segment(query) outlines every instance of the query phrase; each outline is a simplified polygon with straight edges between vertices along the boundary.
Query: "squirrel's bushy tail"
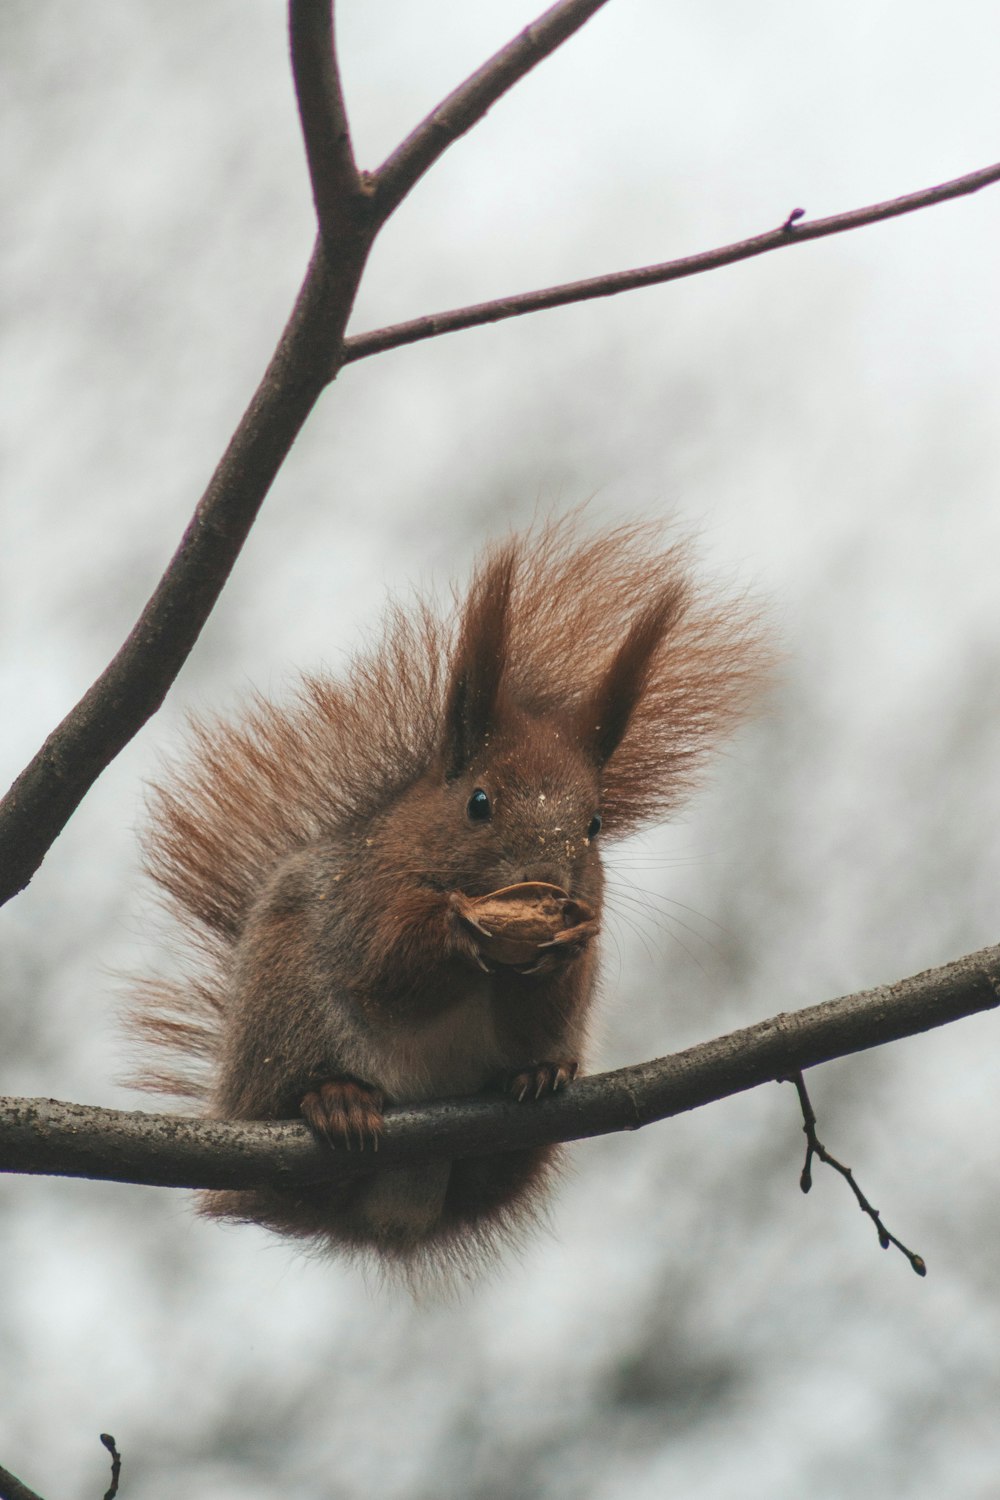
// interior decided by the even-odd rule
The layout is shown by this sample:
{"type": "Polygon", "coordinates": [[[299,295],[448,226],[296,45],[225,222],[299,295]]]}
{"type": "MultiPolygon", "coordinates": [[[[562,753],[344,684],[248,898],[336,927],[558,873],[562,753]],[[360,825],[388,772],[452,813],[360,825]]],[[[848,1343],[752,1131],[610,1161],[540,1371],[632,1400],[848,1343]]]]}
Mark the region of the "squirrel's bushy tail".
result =
{"type": "MultiPolygon", "coordinates": [[[[391,605],[380,641],[354,659],[343,681],[307,676],[290,702],[281,706],[256,696],[238,723],[201,720],[192,724],[193,753],[153,788],[145,844],[147,868],[196,954],[192,972],[175,981],[143,980],[133,997],[130,1031],[177,1058],[177,1066],[144,1071],[141,1086],[196,1101],[205,1100],[220,1043],[231,951],[253,902],[276,864],[296,848],[371,820],[430,767],[438,751],[451,657],[458,647],[460,607],[442,616],[426,598],[409,607],[391,605]]],[[[572,516],[522,534],[489,550],[476,576],[481,582],[502,558],[508,580],[503,685],[506,698],[534,715],[570,715],[592,697],[623,641],[655,631],[655,650],[642,649],[642,680],[625,731],[604,768],[603,838],[614,838],[663,819],[690,788],[710,749],[745,713],[770,663],[756,610],[744,597],[723,598],[693,576],[689,542],[664,545],[663,528],[654,523],[629,525],[585,536],[572,516]]]]}

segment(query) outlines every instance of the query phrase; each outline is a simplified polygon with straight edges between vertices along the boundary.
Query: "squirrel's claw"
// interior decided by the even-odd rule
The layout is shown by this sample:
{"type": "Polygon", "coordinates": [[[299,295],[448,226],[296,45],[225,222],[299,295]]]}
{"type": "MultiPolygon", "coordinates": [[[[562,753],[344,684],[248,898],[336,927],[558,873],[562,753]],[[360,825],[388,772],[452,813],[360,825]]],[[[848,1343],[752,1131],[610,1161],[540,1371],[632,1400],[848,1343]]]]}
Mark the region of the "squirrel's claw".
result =
{"type": "Polygon", "coordinates": [[[537,950],[538,956],[530,966],[518,967],[518,972],[526,976],[543,975],[553,972],[562,962],[578,956],[599,931],[599,923],[595,920],[589,920],[557,933],[552,939],[539,944],[537,950]]]}
{"type": "Polygon", "coordinates": [[[483,957],[476,938],[490,939],[491,935],[471,913],[471,902],[462,892],[454,891],[449,894],[448,905],[455,945],[460,955],[487,974],[492,974],[496,971],[483,957]]]}
{"type": "Polygon", "coordinates": [[[462,923],[480,937],[489,939],[493,936],[487,929],[482,926],[480,922],[456,905],[455,908],[457,916],[462,923]]]}
{"type": "Polygon", "coordinates": [[[300,1104],[301,1113],[315,1134],[329,1146],[352,1148],[352,1139],[356,1139],[359,1149],[378,1149],[378,1140],[384,1129],[383,1109],[385,1100],[378,1090],[360,1081],[346,1078],[325,1082],[305,1095],[300,1104]]]}
{"type": "Polygon", "coordinates": [[[537,1063],[508,1075],[505,1080],[505,1091],[513,1095],[518,1102],[537,1100],[548,1094],[554,1094],[560,1091],[578,1075],[579,1063],[575,1060],[566,1060],[537,1063]]]}
{"type": "Polygon", "coordinates": [[[543,955],[549,953],[569,956],[585,947],[599,932],[599,923],[595,920],[589,920],[558,932],[551,940],[539,944],[538,952],[543,955]]]}

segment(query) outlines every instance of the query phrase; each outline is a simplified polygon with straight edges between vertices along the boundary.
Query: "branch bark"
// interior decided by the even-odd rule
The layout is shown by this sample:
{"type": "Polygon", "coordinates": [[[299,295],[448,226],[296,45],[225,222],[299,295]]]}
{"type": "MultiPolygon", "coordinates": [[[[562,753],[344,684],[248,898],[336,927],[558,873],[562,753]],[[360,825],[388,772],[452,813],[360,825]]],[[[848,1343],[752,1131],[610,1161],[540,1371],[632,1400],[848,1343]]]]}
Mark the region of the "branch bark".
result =
{"type": "Polygon", "coordinates": [[[194,645],[226,581],[272,483],[304,423],[329,380],[331,352],[339,348],[373,238],[368,196],[350,170],[341,130],[347,131],[334,58],[317,56],[317,48],[332,45],[332,13],[329,5],[293,0],[290,6],[293,67],[319,210],[336,226],[337,255],[330,256],[320,233],[294,308],[262,379],[201,500],[175,554],[129,636],[110,664],[46,741],[0,803],[0,905],[24,887],[94,781],[157,709],[194,645]]]}
{"type": "MultiPolygon", "coordinates": [[[[430,1157],[458,1157],[636,1129],[832,1060],[1000,1006],[1000,945],[891,984],[775,1017],[665,1058],[579,1080],[562,1094],[526,1106],[507,1099],[470,1098],[389,1111],[378,1155],[379,1165],[430,1157]]],[[[359,1153],[331,1154],[300,1122],[236,1123],[117,1111],[44,1100],[0,1099],[0,1170],[187,1188],[242,1188],[267,1183],[282,1186],[352,1177],[371,1169],[373,1157],[359,1153]]]]}
{"type": "Polygon", "coordinates": [[[440,104],[369,179],[356,172],[334,43],[332,2],[290,0],[289,18],[293,70],[320,231],[295,308],[255,394],[195,511],[176,553],[132,631],[114,659],[52,734],[0,802],[0,905],[26,885],[94,781],[157,709],[192,649],[219,595],[275,477],[316,401],[343,363],[450,331],[691,275],[793,243],[851,229],[967,193],[1000,179],[1000,165],[888,203],[804,225],[788,218],[782,228],[714,252],[443,313],[343,341],[344,331],[375,234],[405,196],[454,140],[470,129],[497,99],[589,19],[607,0],[559,0],[440,104]]]}
{"type": "Polygon", "coordinates": [[[318,222],[329,256],[350,217],[350,206],[366,194],[355,162],[348,117],[341,84],[334,35],[334,0],[289,0],[289,36],[298,107],[318,222]]]}
{"type": "Polygon", "coordinates": [[[590,19],[608,0],[559,0],[481,67],[457,89],[447,96],[383,163],[373,178],[378,214],[382,223],[392,214],[412,188],[451,144],[475,125],[495,102],[590,19]]]}
{"type": "Polygon", "coordinates": [[[967,195],[1000,182],[1000,163],[907,195],[810,222],[790,215],[780,227],[733,244],[666,262],[611,273],[437,313],[349,337],[345,341],[340,361],[343,366],[401,346],[523,315],[678,280],[801,243],[853,230],[967,195]]]}
{"type": "Polygon", "coordinates": [[[41,1500],[37,1493],[4,1468],[0,1466],[0,1500],[41,1500]]]}
{"type": "Polygon", "coordinates": [[[130,634],[112,661],[49,737],[0,803],[0,905],[25,886],[97,777],[159,707],[199,635],[227,579],[272,482],[327,380],[330,347],[336,347],[352,304],[360,272],[358,266],[330,268],[320,247],[312,259],[294,311],[258,388],[193,515],[174,556],[130,634]]]}
{"type": "Polygon", "coordinates": [[[331,0],[289,0],[292,63],[320,231],[296,305],[257,390],[193,515],[174,557],[118,654],[46,741],[0,803],[0,906],[26,885],[98,776],[156,711],[194,645],[217,600],[272,483],[319,396],[336,373],[344,331],[373,240],[383,222],[450,143],[482,117],[491,103],[577,29],[606,0],[561,0],[460,87],[393,153],[374,182],[357,175],[335,53],[331,0]]]}

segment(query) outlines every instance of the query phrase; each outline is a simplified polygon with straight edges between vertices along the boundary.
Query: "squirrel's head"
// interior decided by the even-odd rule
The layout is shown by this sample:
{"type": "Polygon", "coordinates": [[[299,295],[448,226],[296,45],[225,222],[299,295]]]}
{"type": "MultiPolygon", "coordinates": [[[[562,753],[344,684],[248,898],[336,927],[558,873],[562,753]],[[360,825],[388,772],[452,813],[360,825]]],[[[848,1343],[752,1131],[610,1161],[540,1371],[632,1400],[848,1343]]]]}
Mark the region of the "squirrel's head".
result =
{"type": "Polygon", "coordinates": [[[592,671],[572,704],[524,703],[510,672],[517,554],[510,548],[495,555],[476,578],[465,605],[450,663],[435,778],[445,793],[445,815],[440,824],[441,846],[436,851],[446,877],[472,896],[524,881],[545,881],[589,902],[598,901],[602,883],[599,854],[606,767],[622,742],[645,689],[653,658],[680,607],[680,590],[671,586],[635,615],[596,680],[592,671]]]}
{"type": "Polygon", "coordinates": [[[461,888],[473,896],[530,880],[559,886],[573,896],[593,901],[600,894],[599,838],[602,820],[600,770],[580,746],[573,723],[547,718],[534,718],[507,705],[459,772],[444,779],[446,819],[451,856],[462,870],[461,888]]]}

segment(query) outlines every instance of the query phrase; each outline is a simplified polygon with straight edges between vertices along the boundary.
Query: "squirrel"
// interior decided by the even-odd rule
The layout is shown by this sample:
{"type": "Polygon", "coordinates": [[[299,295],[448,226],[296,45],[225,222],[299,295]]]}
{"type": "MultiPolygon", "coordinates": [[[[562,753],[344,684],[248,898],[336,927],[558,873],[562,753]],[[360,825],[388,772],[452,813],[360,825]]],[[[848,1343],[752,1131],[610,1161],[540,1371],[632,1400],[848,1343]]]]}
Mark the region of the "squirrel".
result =
{"type": "Polygon", "coordinates": [[[559,1149],[549,1146],[447,1161],[378,1166],[375,1153],[386,1107],[500,1089],[529,1104],[571,1085],[585,1058],[588,1022],[596,990],[604,885],[601,846],[668,815],[692,786],[708,751],[748,710],[769,658],[756,614],[744,599],[717,600],[693,579],[688,542],[664,545],[656,522],[582,535],[572,515],[494,545],[481,557],[464,601],[442,616],[426,599],[389,608],[382,640],[352,660],[344,680],[307,676],[291,705],[254,698],[239,723],[194,721],[192,757],[153,788],[146,865],[196,953],[184,980],[143,980],[133,999],[131,1031],[174,1054],[174,1066],[149,1069],[140,1084],[194,1101],[208,1117],[252,1121],[304,1118],[320,1140],[369,1153],[371,1170],[348,1183],[203,1193],[200,1208],[210,1215],[258,1224],[404,1270],[478,1261],[534,1219],[559,1149]],[[494,963],[475,900],[523,882],[558,891],[571,915],[526,965],[494,963]]]}

